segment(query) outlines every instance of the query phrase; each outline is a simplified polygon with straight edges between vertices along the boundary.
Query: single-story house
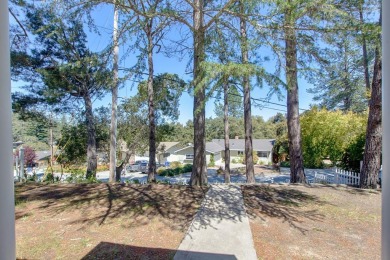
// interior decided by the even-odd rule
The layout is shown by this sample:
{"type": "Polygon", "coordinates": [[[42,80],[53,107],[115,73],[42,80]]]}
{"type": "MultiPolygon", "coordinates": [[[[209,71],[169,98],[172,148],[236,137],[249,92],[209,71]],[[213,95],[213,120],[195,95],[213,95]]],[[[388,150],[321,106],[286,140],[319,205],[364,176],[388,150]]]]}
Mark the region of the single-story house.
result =
{"type": "MultiPolygon", "coordinates": [[[[262,163],[267,164],[272,162],[273,147],[275,143],[275,139],[253,139],[252,141],[253,149],[256,153],[258,157],[258,163],[262,163]]],[[[236,160],[244,157],[245,151],[245,139],[230,139],[229,142],[230,154],[231,160],[236,159],[236,160]]],[[[216,143],[222,147],[224,146],[224,139],[213,139],[212,142],[216,143]]],[[[223,147],[222,154],[222,159],[224,156],[224,149],[223,147]]]]}
{"type": "MultiPolygon", "coordinates": [[[[178,161],[185,164],[187,163],[191,164],[193,163],[194,153],[193,144],[188,144],[188,145],[179,149],[173,151],[165,160],[169,162],[178,161]]],[[[216,162],[221,161],[221,152],[223,148],[219,146],[219,145],[213,142],[207,142],[206,145],[206,158],[207,164],[210,163],[211,156],[214,156],[214,161],[216,162]]]]}
{"type": "Polygon", "coordinates": [[[41,168],[45,168],[49,165],[51,154],[50,150],[46,150],[42,151],[36,151],[36,156],[35,161],[37,165],[36,166],[36,167],[41,168]]]}
{"type": "MultiPolygon", "coordinates": [[[[164,142],[159,145],[159,147],[165,144],[166,148],[162,153],[157,154],[157,161],[161,163],[169,162],[178,161],[182,163],[192,163],[194,155],[193,148],[193,144],[189,144],[185,146],[180,145],[179,142],[164,142]]],[[[272,161],[272,152],[275,140],[276,139],[253,139],[253,149],[257,154],[259,158],[257,163],[261,163],[267,164],[272,161]]],[[[214,161],[218,164],[222,163],[222,159],[224,158],[224,139],[213,139],[212,141],[206,143],[206,160],[208,165],[212,156],[214,157],[214,161]]],[[[229,139],[230,147],[230,152],[231,160],[238,160],[244,157],[245,149],[245,139],[229,139]]]]}
{"type": "Polygon", "coordinates": [[[178,150],[183,149],[181,148],[185,147],[178,142],[160,142],[156,150],[156,161],[161,164],[165,164],[166,162],[181,161],[181,158],[180,158],[174,153],[178,150]]]}

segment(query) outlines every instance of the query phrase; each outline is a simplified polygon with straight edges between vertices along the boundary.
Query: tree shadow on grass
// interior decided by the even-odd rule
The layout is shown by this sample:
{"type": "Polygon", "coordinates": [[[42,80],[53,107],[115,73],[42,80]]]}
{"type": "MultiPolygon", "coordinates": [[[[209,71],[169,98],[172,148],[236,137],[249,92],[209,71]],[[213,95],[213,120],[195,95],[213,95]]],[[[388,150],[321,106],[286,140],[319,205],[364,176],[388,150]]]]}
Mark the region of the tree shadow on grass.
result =
{"type": "Polygon", "coordinates": [[[102,225],[117,218],[122,218],[125,220],[122,224],[124,227],[129,226],[140,226],[148,224],[155,217],[161,217],[160,220],[167,224],[170,228],[185,231],[192,220],[204,196],[207,189],[203,188],[193,188],[186,186],[154,184],[155,185],[101,184],[53,184],[31,189],[25,189],[21,192],[16,191],[16,197],[21,200],[32,201],[40,201],[39,210],[45,210],[53,217],[63,212],[81,212],[80,216],[67,224],[82,224],[86,225],[95,224],[102,225]]]}
{"type": "Polygon", "coordinates": [[[221,184],[219,185],[212,185],[208,191],[206,198],[202,202],[201,210],[197,214],[190,229],[190,231],[198,229],[205,229],[210,228],[217,229],[217,225],[222,221],[226,221],[234,223],[241,222],[246,215],[245,209],[242,202],[242,197],[240,187],[235,185],[229,185],[221,184]]]}
{"type": "Polygon", "coordinates": [[[330,203],[323,201],[318,197],[298,190],[285,185],[281,186],[257,185],[247,185],[242,187],[245,205],[249,217],[254,218],[259,218],[265,222],[267,217],[282,219],[283,222],[287,222],[291,227],[295,228],[304,234],[308,231],[302,225],[305,220],[317,221],[321,221],[324,219],[324,215],[317,212],[317,210],[305,210],[303,207],[310,204],[324,205],[330,203]]]}
{"type": "Polygon", "coordinates": [[[354,195],[365,195],[365,196],[373,194],[380,194],[382,190],[378,189],[362,189],[356,186],[340,184],[320,184],[316,183],[316,184],[305,185],[305,187],[312,188],[320,189],[323,188],[332,189],[338,191],[345,192],[354,195]]]}
{"type": "Polygon", "coordinates": [[[178,251],[171,249],[156,248],[144,247],[140,247],[128,245],[118,244],[106,242],[100,242],[96,247],[92,249],[89,253],[82,258],[82,260],[103,259],[115,259],[119,260],[124,259],[154,259],[159,260],[174,259],[176,252],[183,253],[180,255],[185,255],[188,257],[185,259],[211,259],[216,260],[220,259],[229,260],[233,260],[237,259],[234,255],[222,254],[218,254],[202,252],[182,251],[178,251]]]}

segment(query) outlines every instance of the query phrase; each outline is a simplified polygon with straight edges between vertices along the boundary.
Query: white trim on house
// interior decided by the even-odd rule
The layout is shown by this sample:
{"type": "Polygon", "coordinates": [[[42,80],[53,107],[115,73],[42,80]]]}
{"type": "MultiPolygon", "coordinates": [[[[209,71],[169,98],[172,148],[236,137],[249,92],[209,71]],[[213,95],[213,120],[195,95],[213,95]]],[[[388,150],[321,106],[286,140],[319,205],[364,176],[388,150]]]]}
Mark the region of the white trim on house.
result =
{"type": "MultiPolygon", "coordinates": [[[[176,154],[176,153],[181,151],[192,147],[192,148],[195,146],[191,145],[186,147],[185,147],[175,151],[172,153],[176,154]]],[[[206,149],[205,151],[209,153],[215,153],[206,149]]]]}
{"type": "MultiPolygon", "coordinates": [[[[184,147],[178,142],[161,142],[158,147],[156,155],[156,161],[164,165],[167,162],[172,162],[177,161],[183,163],[192,163],[194,154],[193,149],[194,146],[191,144],[184,147]],[[165,146],[162,150],[161,148],[165,146]]],[[[208,165],[213,155],[216,164],[222,163],[224,156],[225,149],[224,148],[223,139],[215,139],[210,142],[206,142],[206,161],[208,165]]],[[[267,153],[267,157],[260,157],[259,155],[259,159],[256,163],[261,163],[267,164],[272,161],[272,151],[273,147],[274,139],[253,139],[253,150],[259,153],[267,153]]],[[[244,147],[245,140],[241,139],[231,139],[230,152],[231,150],[231,160],[237,160],[242,159],[245,153],[245,145],[244,147]],[[233,145],[233,141],[237,148],[231,148],[233,145]]],[[[138,154],[132,158],[141,159],[138,154]]]]}
{"type": "MultiPolygon", "coordinates": [[[[254,145],[253,149],[257,154],[262,153],[267,155],[266,157],[262,156],[263,157],[258,156],[259,160],[254,163],[262,163],[267,164],[272,162],[272,154],[274,139],[254,139],[254,145]]],[[[215,139],[211,142],[206,142],[206,148],[208,145],[208,149],[206,149],[206,159],[207,165],[211,159],[211,155],[214,155],[214,160],[217,164],[222,162],[224,155],[224,146],[221,145],[223,139],[215,139]]],[[[188,145],[190,146],[183,147],[174,151],[171,151],[170,155],[165,160],[170,162],[174,161],[178,161],[182,163],[191,163],[194,158],[190,158],[186,155],[193,154],[189,150],[193,151],[193,145],[188,145]]],[[[239,148],[230,149],[231,153],[231,160],[236,160],[240,159],[244,156],[245,152],[244,141],[246,140],[240,139],[232,139],[231,142],[235,142],[236,146],[239,146],[239,148]]]]}

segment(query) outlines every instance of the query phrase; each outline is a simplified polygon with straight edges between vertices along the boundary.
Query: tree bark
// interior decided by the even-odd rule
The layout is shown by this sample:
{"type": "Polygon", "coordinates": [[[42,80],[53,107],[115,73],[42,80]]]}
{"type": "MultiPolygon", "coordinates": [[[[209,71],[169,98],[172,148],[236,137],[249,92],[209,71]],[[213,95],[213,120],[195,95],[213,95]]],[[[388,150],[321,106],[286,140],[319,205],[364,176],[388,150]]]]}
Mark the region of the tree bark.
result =
{"type": "Polygon", "coordinates": [[[373,78],[368,120],[366,135],[366,140],[362,168],[360,176],[360,188],[370,188],[377,189],[378,173],[380,169],[381,162],[382,140],[382,86],[381,88],[382,80],[382,60],[379,48],[378,46],[375,51],[375,56],[374,73],[373,78]]]}
{"type": "Polygon", "coordinates": [[[115,172],[115,176],[116,182],[120,182],[121,180],[121,174],[122,172],[124,167],[125,167],[129,160],[132,154],[129,150],[126,153],[126,155],[124,159],[120,165],[116,167],[115,172]]]}
{"type": "Polygon", "coordinates": [[[86,113],[87,135],[87,170],[86,177],[88,178],[92,178],[90,177],[96,178],[97,161],[96,150],[96,132],[93,112],[92,103],[90,96],[87,94],[82,98],[84,98],[86,113]]]}
{"type": "Polygon", "coordinates": [[[152,25],[152,20],[150,20],[146,26],[146,30],[148,41],[148,66],[149,72],[147,85],[148,93],[148,105],[149,127],[149,157],[148,172],[148,176],[147,180],[150,184],[150,182],[156,182],[155,174],[156,172],[156,129],[155,120],[154,101],[153,78],[154,69],[153,64],[153,48],[152,25]]]}
{"type": "MultiPolygon", "coordinates": [[[[245,157],[246,171],[247,183],[255,183],[254,172],[253,154],[252,135],[252,128],[251,109],[250,86],[249,78],[248,74],[243,76],[244,100],[244,117],[245,139],[245,157]]],[[[240,18],[241,43],[242,63],[244,64],[248,64],[248,46],[246,26],[246,22],[244,18],[240,18]]],[[[245,12],[244,8],[244,4],[240,1],[240,9],[241,13],[245,12]]]]}
{"type": "Polygon", "coordinates": [[[287,114],[288,134],[289,146],[290,168],[291,173],[290,178],[290,183],[305,183],[306,181],[303,164],[303,159],[301,147],[301,134],[299,114],[298,82],[297,77],[297,44],[296,33],[294,28],[294,24],[291,12],[291,9],[287,9],[285,16],[285,25],[284,32],[285,30],[286,55],[286,68],[287,90],[287,114]]]}
{"type": "Polygon", "coordinates": [[[228,116],[229,110],[228,105],[229,107],[228,96],[228,91],[229,87],[227,79],[227,77],[225,77],[224,84],[224,136],[225,152],[224,157],[225,161],[224,178],[225,183],[230,183],[230,153],[229,134],[229,123],[228,116]]]}
{"type": "MultiPolygon", "coordinates": [[[[344,75],[345,75],[343,79],[344,85],[345,93],[349,93],[351,92],[351,86],[350,81],[348,77],[349,73],[349,69],[348,48],[347,43],[344,43],[344,47],[343,54],[342,54],[344,57],[344,75]]],[[[342,110],[345,111],[350,111],[352,106],[352,102],[351,97],[349,94],[346,94],[343,100],[344,106],[342,110]]]]}
{"type": "Polygon", "coordinates": [[[190,186],[202,186],[207,185],[206,162],[206,157],[205,150],[206,145],[205,134],[205,88],[204,83],[200,83],[204,77],[204,73],[200,65],[205,59],[205,34],[203,22],[204,18],[204,13],[203,9],[204,5],[204,0],[196,0],[192,3],[194,4],[193,19],[194,29],[193,27],[194,43],[194,102],[193,114],[194,120],[194,150],[193,169],[190,180],[190,186]]]}
{"type": "MultiPolygon", "coordinates": [[[[365,33],[363,30],[362,35],[362,41],[363,59],[363,63],[365,78],[365,80],[366,90],[368,94],[370,90],[370,78],[368,65],[368,61],[367,46],[365,33]]],[[[363,2],[365,1],[361,1],[359,9],[359,16],[361,25],[364,25],[363,8],[363,2]]]]}
{"type": "Polygon", "coordinates": [[[117,33],[118,29],[118,11],[117,6],[115,6],[114,15],[114,30],[113,34],[114,44],[113,69],[113,78],[112,97],[111,121],[110,132],[110,157],[109,180],[110,183],[117,181],[116,166],[116,159],[117,137],[117,110],[118,88],[118,54],[119,50],[117,33]]]}

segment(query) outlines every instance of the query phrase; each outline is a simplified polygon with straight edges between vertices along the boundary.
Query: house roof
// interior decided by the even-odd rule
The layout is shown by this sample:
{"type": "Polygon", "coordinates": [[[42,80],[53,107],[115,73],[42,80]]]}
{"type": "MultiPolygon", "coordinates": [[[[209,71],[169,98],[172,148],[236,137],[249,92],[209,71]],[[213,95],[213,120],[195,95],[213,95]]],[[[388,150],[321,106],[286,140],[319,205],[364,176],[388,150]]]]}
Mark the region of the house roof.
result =
{"type": "MultiPolygon", "coordinates": [[[[253,139],[252,143],[253,145],[253,150],[258,151],[272,151],[273,146],[275,141],[275,139],[253,139]]],[[[230,146],[230,150],[245,150],[245,139],[230,139],[229,142],[230,146]]],[[[213,139],[212,142],[217,144],[222,147],[224,147],[224,139],[213,139]]]]}
{"type": "Polygon", "coordinates": [[[215,142],[207,142],[206,145],[206,150],[212,153],[221,152],[223,149],[224,151],[224,146],[222,146],[215,142]]]}
{"type": "MultiPolygon", "coordinates": [[[[208,152],[214,154],[218,152],[220,152],[225,149],[218,144],[214,142],[207,142],[206,145],[206,152],[208,152]]],[[[191,144],[185,147],[180,147],[173,152],[176,153],[183,150],[193,147],[193,144],[191,144]]]]}
{"type": "MultiPolygon", "coordinates": [[[[268,152],[272,151],[275,140],[276,139],[253,139],[253,143],[252,141],[254,151],[263,151],[268,152]]],[[[212,142],[207,142],[206,145],[206,151],[214,154],[218,152],[220,152],[224,150],[224,139],[213,139],[212,142]]],[[[245,140],[243,139],[230,139],[229,142],[230,146],[230,150],[245,150],[245,140]]],[[[192,143],[191,145],[177,149],[174,151],[175,153],[193,146],[192,143]]]]}
{"type": "Polygon", "coordinates": [[[160,142],[160,143],[157,148],[156,150],[160,152],[161,151],[169,152],[169,150],[175,146],[179,145],[179,142],[160,142]]]}
{"type": "Polygon", "coordinates": [[[44,150],[46,151],[37,151],[35,152],[36,156],[36,160],[35,158],[36,161],[42,160],[46,158],[51,156],[51,154],[49,150],[44,150]]]}

